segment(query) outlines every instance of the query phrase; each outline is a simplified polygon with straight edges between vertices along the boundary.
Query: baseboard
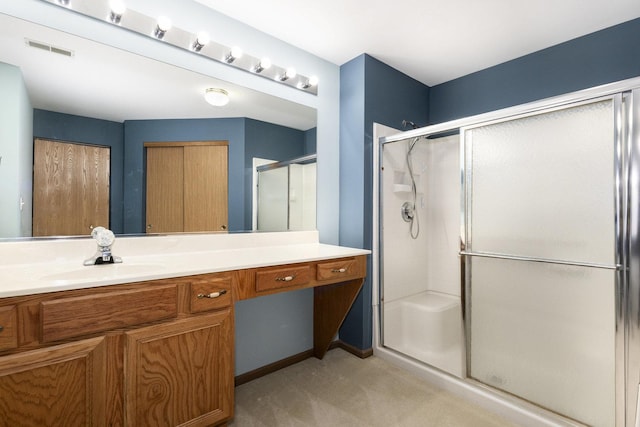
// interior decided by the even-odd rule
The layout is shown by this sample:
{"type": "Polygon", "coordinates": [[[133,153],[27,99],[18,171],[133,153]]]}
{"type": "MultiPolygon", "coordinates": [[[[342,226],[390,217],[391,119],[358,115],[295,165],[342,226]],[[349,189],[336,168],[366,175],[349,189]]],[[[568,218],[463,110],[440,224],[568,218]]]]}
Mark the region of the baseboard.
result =
{"type": "Polygon", "coordinates": [[[248,372],[235,377],[235,386],[238,386],[289,366],[293,365],[313,356],[313,348],[308,350],[280,360],[248,372]]]}
{"type": "MultiPolygon", "coordinates": [[[[234,378],[235,386],[241,385],[284,368],[293,365],[314,356],[313,348],[308,350],[280,360],[237,376],[234,378]]],[[[340,348],[358,357],[363,359],[373,355],[373,349],[362,350],[338,340],[331,342],[329,350],[340,348]]]]}
{"type": "Polygon", "coordinates": [[[340,340],[337,340],[332,342],[329,348],[330,349],[336,348],[340,348],[362,359],[368,358],[373,355],[373,349],[371,348],[363,350],[346,343],[340,340]]]}

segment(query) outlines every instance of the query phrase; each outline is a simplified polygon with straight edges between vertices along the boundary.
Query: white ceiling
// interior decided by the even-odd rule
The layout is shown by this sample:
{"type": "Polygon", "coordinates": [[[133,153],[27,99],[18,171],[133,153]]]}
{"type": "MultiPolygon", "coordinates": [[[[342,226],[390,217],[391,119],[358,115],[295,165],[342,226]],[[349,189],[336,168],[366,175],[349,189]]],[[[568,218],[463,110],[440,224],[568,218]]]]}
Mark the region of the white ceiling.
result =
{"type": "MultiPolygon", "coordinates": [[[[194,0],[340,66],[361,54],[367,53],[426,84],[432,86],[500,63],[640,16],[640,0],[325,0],[313,3],[296,0],[194,0]]],[[[229,84],[209,77],[92,42],[71,35],[0,14],[0,61],[21,67],[33,107],[117,121],[132,119],[248,117],[305,130],[315,126],[315,113],[313,109],[229,84]],[[203,101],[202,94],[207,87],[223,87],[230,92],[233,101],[225,108],[211,107],[203,101]],[[26,47],[25,37],[74,51],[74,57],[68,58],[26,47]]]]}
{"type": "Polygon", "coordinates": [[[195,0],[220,12],[338,65],[366,53],[426,84],[432,86],[518,57],[640,16],[640,0],[331,0],[311,1],[289,0],[195,0]]]}

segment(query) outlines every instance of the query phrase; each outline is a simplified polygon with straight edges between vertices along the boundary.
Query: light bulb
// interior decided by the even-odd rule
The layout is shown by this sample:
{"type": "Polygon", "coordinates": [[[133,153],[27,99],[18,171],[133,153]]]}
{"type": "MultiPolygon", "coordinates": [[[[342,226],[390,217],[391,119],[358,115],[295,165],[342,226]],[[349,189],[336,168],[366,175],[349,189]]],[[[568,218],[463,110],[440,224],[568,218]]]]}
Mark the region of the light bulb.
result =
{"type": "Polygon", "coordinates": [[[193,50],[196,52],[200,52],[202,48],[210,42],[210,38],[208,33],[206,32],[199,32],[197,35],[196,39],[192,46],[193,50]]]}
{"type": "Polygon", "coordinates": [[[294,78],[297,74],[295,68],[289,68],[288,67],[285,73],[285,76],[290,79],[290,78],[294,78]]]}
{"type": "Polygon", "coordinates": [[[121,0],[111,0],[110,3],[110,9],[112,13],[119,15],[121,15],[125,13],[127,8],[126,9],[126,4],[121,0]]]}
{"type": "Polygon", "coordinates": [[[125,3],[121,0],[111,0],[109,4],[110,4],[110,13],[109,20],[113,23],[118,25],[121,21],[122,16],[126,11],[126,7],[125,3]]]}
{"type": "Polygon", "coordinates": [[[266,57],[265,57],[260,60],[260,62],[254,67],[253,71],[257,73],[261,73],[261,72],[270,68],[272,64],[270,59],[266,57]]]}
{"type": "Polygon", "coordinates": [[[277,79],[280,81],[285,81],[289,79],[294,78],[297,74],[296,70],[295,69],[290,67],[286,69],[285,73],[282,73],[284,74],[278,76],[277,79]]]}
{"type": "Polygon", "coordinates": [[[225,61],[226,62],[230,64],[240,57],[242,57],[243,53],[242,49],[236,46],[235,46],[231,48],[230,52],[226,55],[224,59],[225,61]]]}
{"type": "Polygon", "coordinates": [[[300,82],[297,86],[302,89],[307,89],[310,87],[316,86],[318,83],[318,77],[314,75],[309,78],[306,82],[300,82]]]}
{"type": "Polygon", "coordinates": [[[163,38],[166,32],[170,30],[172,26],[172,22],[171,21],[168,17],[164,16],[160,16],[157,20],[157,24],[156,28],[154,32],[154,36],[159,39],[163,38]]]}

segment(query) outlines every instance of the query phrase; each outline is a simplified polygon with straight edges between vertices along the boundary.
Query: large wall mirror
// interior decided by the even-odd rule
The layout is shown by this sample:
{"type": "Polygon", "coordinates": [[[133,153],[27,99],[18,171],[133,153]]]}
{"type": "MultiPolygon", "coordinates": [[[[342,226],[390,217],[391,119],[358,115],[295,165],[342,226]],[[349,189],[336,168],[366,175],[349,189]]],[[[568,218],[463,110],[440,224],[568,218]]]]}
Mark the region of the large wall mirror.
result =
{"type": "MultiPolygon", "coordinates": [[[[118,234],[146,233],[145,205],[146,189],[146,143],[198,141],[228,141],[228,231],[251,230],[253,217],[253,158],[285,161],[313,154],[316,150],[316,109],[235,85],[227,82],[6,15],[0,13],[0,88],[5,89],[14,84],[23,86],[23,105],[17,106],[13,97],[0,101],[0,112],[8,121],[21,123],[22,133],[18,139],[3,134],[0,149],[4,152],[32,150],[34,138],[108,147],[110,152],[109,215],[111,228],[118,234]],[[222,88],[228,92],[231,100],[225,107],[213,107],[204,101],[206,88],[222,88]],[[24,136],[30,125],[34,134],[24,136]]],[[[0,217],[9,219],[19,208],[26,212],[32,211],[30,173],[23,170],[0,188],[0,217]]],[[[24,217],[21,225],[0,229],[0,238],[30,236],[24,217]]],[[[0,167],[4,167],[11,156],[0,153],[0,167]]]]}

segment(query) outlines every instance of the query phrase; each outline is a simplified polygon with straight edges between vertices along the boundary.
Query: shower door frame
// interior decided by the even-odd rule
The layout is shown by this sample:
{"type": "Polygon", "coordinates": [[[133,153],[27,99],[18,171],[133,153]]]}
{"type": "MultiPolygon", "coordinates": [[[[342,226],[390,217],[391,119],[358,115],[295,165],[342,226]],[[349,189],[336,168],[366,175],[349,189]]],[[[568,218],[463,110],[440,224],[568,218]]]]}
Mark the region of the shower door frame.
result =
{"type": "MultiPolygon", "coordinates": [[[[615,427],[625,427],[625,374],[626,368],[625,347],[627,312],[625,308],[627,289],[627,266],[628,254],[625,247],[628,217],[626,213],[628,188],[627,169],[629,155],[628,148],[630,144],[625,139],[623,116],[623,97],[627,98],[631,94],[628,91],[564,102],[556,105],[502,118],[485,121],[462,127],[460,131],[460,161],[462,185],[461,198],[461,259],[464,266],[462,279],[465,295],[465,332],[467,380],[476,383],[480,387],[495,390],[491,386],[471,377],[471,297],[472,287],[471,266],[473,258],[477,257],[592,268],[615,270],[615,318],[614,322],[615,332],[614,380],[615,388],[615,427]],[[517,256],[479,252],[472,250],[472,228],[470,222],[471,216],[472,172],[466,167],[472,156],[473,138],[465,136],[467,130],[534,117],[600,102],[611,101],[613,114],[614,186],[613,192],[614,200],[614,261],[613,265],[564,260],[546,259],[527,256],[517,256]]],[[[503,394],[501,390],[495,389],[498,393],[503,394]]]]}
{"type": "MultiPolygon", "coordinates": [[[[380,138],[377,158],[381,159],[384,144],[420,137],[434,136],[443,133],[459,131],[461,152],[460,176],[461,194],[460,231],[461,280],[463,304],[464,338],[467,349],[466,363],[469,364],[469,321],[466,291],[467,259],[465,242],[467,234],[465,215],[466,192],[463,129],[542,113],[608,98],[614,101],[615,173],[615,262],[619,267],[616,274],[615,353],[615,427],[640,426],[640,413],[636,415],[636,409],[640,407],[640,167],[640,76],[559,96],[408,131],[380,138]]],[[[506,405],[516,402],[535,415],[571,424],[571,420],[471,379],[468,375],[462,380],[446,374],[437,374],[445,381],[466,388],[470,386],[475,389],[479,395],[488,392],[504,399],[506,405]]],[[[376,330],[377,337],[376,350],[385,352],[382,333],[383,286],[382,273],[384,243],[382,239],[382,193],[378,185],[378,221],[373,234],[378,236],[378,286],[377,301],[373,301],[374,308],[378,306],[376,330]]],[[[378,184],[382,178],[381,168],[376,164],[377,175],[378,184]]]]}

